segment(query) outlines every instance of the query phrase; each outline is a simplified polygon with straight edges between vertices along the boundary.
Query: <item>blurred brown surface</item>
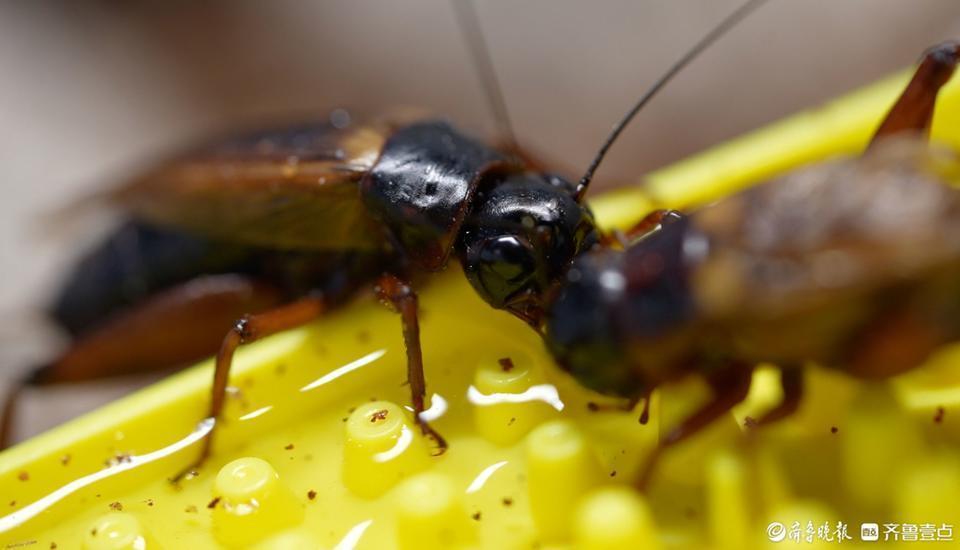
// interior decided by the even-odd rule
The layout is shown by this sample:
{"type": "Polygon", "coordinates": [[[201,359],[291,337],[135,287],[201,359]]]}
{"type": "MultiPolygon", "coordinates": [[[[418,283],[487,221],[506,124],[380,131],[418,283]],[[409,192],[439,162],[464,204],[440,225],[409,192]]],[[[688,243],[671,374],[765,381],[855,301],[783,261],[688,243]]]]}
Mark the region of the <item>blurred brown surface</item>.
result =
{"type": "MultiPolygon", "coordinates": [[[[493,138],[494,126],[448,2],[437,0],[346,2],[251,1],[227,2],[25,2],[0,4],[0,215],[0,263],[4,277],[0,290],[0,380],[49,355],[36,313],[75,251],[93,238],[94,231],[49,232],[50,212],[168,152],[225,129],[326,114],[331,107],[345,107],[362,116],[402,106],[419,106],[449,117],[471,132],[493,138]]],[[[634,182],[645,172],[911,64],[929,44],[960,35],[960,4],[953,0],[779,0],[770,3],[687,70],[656,99],[615,147],[596,180],[600,187],[634,182]]],[[[645,86],[740,0],[582,2],[546,0],[519,2],[477,0],[479,16],[519,140],[570,175],[582,171],[607,131],[645,86]]],[[[27,431],[90,406],[71,404],[70,391],[56,393],[59,413],[30,400],[27,431]]]]}

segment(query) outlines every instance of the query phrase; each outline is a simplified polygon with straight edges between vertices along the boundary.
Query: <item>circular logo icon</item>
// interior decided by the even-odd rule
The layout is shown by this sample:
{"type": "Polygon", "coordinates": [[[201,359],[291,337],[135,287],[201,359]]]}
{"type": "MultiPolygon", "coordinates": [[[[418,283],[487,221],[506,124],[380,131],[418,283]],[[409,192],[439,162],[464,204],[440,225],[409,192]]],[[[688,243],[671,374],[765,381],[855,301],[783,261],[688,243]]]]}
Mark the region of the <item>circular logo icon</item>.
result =
{"type": "Polygon", "coordinates": [[[779,522],[771,522],[768,526],[766,530],[767,535],[769,540],[773,542],[780,542],[784,540],[786,536],[786,529],[785,525],[779,522]]]}

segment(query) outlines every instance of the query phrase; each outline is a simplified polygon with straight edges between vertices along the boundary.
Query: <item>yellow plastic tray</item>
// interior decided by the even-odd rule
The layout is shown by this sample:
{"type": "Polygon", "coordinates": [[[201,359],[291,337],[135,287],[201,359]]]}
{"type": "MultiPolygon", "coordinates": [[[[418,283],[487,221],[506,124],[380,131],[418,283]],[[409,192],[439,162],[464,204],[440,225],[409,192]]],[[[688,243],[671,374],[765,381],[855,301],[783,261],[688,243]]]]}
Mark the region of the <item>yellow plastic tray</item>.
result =
{"type": "MultiPolygon", "coordinates": [[[[848,529],[847,547],[861,544],[861,522],[884,524],[896,524],[908,538],[959,536],[946,529],[960,526],[960,373],[957,350],[946,350],[924,368],[889,382],[867,385],[834,372],[812,369],[807,374],[808,394],[798,415],[751,438],[742,433],[744,415],[755,415],[779,399],[775,372],[759,369],[748,401],[731,416],[665,456],[649,494],[642,496],[628,487],[663,426],[671,426],[706,395],[696,378],[656,392],[649,424],[639,426],[636,413],[590,412],[586,403],[597,400],[555,369],[537,336],[520,322],[481,303],[454,266],[423,289],[423,338],[428,384],[438,416],[435,425],[450,441],[449,453],[437,458],[410,425],[404,376],[404,357],[398,318],[366,296],[314,324],[245,348],[237,355],[230,398],[215,456],[192,478],[175,485],[166,480],[195,457],[212,372],[209,361],[0,453],[0,548],[331,548],[544,548],[761,548],[782,535],[786,544],[833,546],[841,526],[848,529]],[[506,372],[497,361],[509,356],[516,367],[506,372]]],[[[790,118],[646,177],[648,185],[615,191],[592,201],[599,218],[607,227],[628,225],[655,206],[690,207],[827,156],[858,151],[906,81],[901,74],[829,104],[790,118]]],[[[936,139],[960,147],[960,86],[950,86],[942,95],[933,132],[936,139]]]]}

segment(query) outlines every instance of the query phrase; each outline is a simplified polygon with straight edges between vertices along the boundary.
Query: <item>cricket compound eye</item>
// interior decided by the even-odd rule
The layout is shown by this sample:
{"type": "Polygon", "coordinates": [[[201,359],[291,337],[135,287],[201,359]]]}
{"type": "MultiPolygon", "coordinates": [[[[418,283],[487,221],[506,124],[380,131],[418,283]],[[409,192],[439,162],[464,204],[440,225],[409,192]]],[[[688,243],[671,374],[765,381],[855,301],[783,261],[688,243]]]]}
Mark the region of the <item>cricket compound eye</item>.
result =
{"type": "Polygon", "coordinates": [[[529,243],[514,235],[506,235],[482,241],[467,251],[468,267],[467,275],[474,287],[495,307],[502,307],[527,288],[537,269],[537,264],[529,243]]]}

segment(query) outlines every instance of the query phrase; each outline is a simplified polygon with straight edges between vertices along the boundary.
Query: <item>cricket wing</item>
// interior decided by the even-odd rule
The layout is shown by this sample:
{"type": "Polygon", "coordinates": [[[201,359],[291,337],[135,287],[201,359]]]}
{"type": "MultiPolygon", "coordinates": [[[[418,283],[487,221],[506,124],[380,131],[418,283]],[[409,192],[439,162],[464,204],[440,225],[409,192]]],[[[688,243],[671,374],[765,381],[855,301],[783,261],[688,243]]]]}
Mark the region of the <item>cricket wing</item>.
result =
{"type": "Polygon", "coordinates": [[[176,158],[110,192],[107,198],[142,220],[228,241],[284,249],[332,250],[337,249],[374,249],[386,246],[386,234],[382,226],[370,217],[360,198],[359,182],[376,162],[390,130],[372,126],[353,126],[341,129],[324,122],[276,129],[227,139],[176,158]]]}

